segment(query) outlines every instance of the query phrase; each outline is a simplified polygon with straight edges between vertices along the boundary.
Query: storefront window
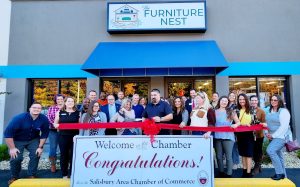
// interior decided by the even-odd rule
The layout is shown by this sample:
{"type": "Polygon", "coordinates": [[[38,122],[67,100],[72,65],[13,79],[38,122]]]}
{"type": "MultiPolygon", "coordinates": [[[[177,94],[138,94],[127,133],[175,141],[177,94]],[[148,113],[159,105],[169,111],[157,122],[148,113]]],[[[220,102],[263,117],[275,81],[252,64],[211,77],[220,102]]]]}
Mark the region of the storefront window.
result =
{"type": "Polygon", "coordinates": [[[58,93],[58,81],[56,80],[35,80],[33,83],[33,88],[34,86],[33,92],[34,90],[33,96],[33,100],[41,103],[43,107],[48,107],[52,105],[53,105],[53,101],[54,95],[58,93]]]}
{"type": "Polygon", "coordinates": [[[287,96],[287,81],[285,77],[259,77],[257,78],[229,78],[229,84],[230,92],[233,92],[237,94],[237,95],[241,93],[245,93],[249,96],[259,93],[260,103],[260,107],[264,108],[270,104],[270,98],[273,94],[277,94],[281,95],[284,100],[284,102],[286,102],[287,96]],[[260,87],[256,88],[256,86],[257,85],[260,87]],[[258,85],[256,81],[256,79],[258,81],[258,85]]]}
{"type": "Polygon", "coordinates": [[[150,79],[144,78],[140,78],[130,79],[122,78],[117,80],[112,78],[113,79],[104,79],[103,82],[102,91],[103,91],[108,94],[116,94],[120,91],[124,91],[125,96],[131,96],[136,93],[140,95],[141,96],[147,97],[148,96],[149,86],[150,79]]]}
{"type": "Polygon", "coordinates": [[[61,80],[61,89],[60,93],[66,96],[70,96],[74,98],[77,104],[82,103],[82,101],[85,97],[86,93],[86,80],[61,80]]]}
{"type": "Polygon", "coordinates": [[[185,95],[185,96],[189,97],[189,92],[192,88],[196,90],[197,92],[199,91],[203,91],[207,93],[209,98],[211,98],[211,94],[212,96],[214,85],[213,87],[213,82],[212,78],[205,78],[192,77],[188,78],[167,78],[168,97],[173,96],[181,96],[185,95]]]}
{"type": "Polygon", "coordinates": [[[86,94],[86,81],[85,79],[75,80],[67,79],[69,80],[59,80],[55,79],[57,80],[32,80],[33,90],[33,98],[32,96],[33,101],[35,101],[39,102],[43,105],[43,109],[42,113],[45,114],[47,113],[47,108],[54,104],[54,96],[59,93],[64,94],[62,95],[74,97],[75,101],[77,104],[81,103],[84,98],[86,94]]]}
{"type": "Polygon", "coordinates": [[[286,97],[287,89],[286,78],[284,77],[269,77],[267,78],[258,78],[259,84],[259,89],[260,103],[261,107],[264,107],[269,105],[270,103],[270,97],[274,94],[276,94],[281,95],[281,96],[286,103],[286,97]]]}
{"type": "Polygon", "coordinates": [[[241,93],[244,93],[248,95],[248,96],[255,95],[256,95],[256,79],[254,78],[229,78],[229,88],[230,92],[234,92],[237,95],[241,93]]]}
{"type": "Polygon", "coordinates": [[[117,80],[112,80],[108,81],[103,81],[103,91],[108,94],[117,94],[121,89],[121,82],[117,80]]]}
{"type": "Polygon", "coordinates": [[[207,79],[209,80],[195,80],[194,85],[195,83],[194,89],[195,87],[196,91],[203,91],[207,93],[209,100],[212,96],[213,90],[213,83],[212,79],[207,79]]]}
{"type": "Polygon", "coordinates": [[[168,85],[168,97],[175,96],[181,96],[188,95],[189,93],[189,91],[192,87],[192,83],[190,82],[169,82],[168,85]]]}
{"type": "Polygon", "coordinates": [[[125,83],[124,86],[124,91],[126,96],[130,96],[131,94],[131,96],[136,93],[140,95],[141,96],[147,96],[148,94],[148,83],[142,83],[144,82],[138,83],[134,83],[130,82],[132,83],[125,83]]]}

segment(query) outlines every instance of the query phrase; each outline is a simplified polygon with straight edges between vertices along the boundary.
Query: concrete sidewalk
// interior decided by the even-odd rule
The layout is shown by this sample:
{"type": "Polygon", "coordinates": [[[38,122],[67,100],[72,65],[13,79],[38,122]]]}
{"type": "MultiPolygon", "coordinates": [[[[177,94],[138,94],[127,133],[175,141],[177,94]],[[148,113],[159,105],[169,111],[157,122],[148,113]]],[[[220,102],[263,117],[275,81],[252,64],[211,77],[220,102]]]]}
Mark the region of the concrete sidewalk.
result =
{"type": "MultiPolygon", "coordinates": [[[[296,184],[296,186],[300,186],[300,169],[294,169],[290,168],[292,169],[287,169],[287,172],[288,178],[296,184]]],[[[60,171],[59,171],[55,173],[51,173],[50,170],[39,170],[38,173],[37,177],[42,178],[59,178],[62,176],[61,175],[60,171]]],[[[8,187],[7,182],[10,178],[10,171],[8,170],[0,170],[0,186],[3,187],[8,187]]],[[[258,178],[268,178],[274,175],[274,170],[273,168],[271,169],[267,168],[262,170],[262,173],[255,177],[258,178]]],[[[233,177],[239,178],[242,174],[242,170],[240,169],[236,170],[235,170],[233,174],[233,177]]],[[[22,171],[21,173],[21,177],[24,178],[26,178],[26,171],[22,171]]]]}

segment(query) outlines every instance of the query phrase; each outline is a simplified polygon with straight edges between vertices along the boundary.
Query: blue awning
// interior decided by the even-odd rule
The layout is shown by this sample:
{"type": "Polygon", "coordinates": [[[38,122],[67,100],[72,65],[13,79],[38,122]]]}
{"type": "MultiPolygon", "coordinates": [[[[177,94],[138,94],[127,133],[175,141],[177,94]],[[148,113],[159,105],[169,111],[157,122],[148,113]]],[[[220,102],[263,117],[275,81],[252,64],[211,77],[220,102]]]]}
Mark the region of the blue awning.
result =
{"type": "Polygon", "coordinates": [[[81,65],[73,64],[61,64],[57,65],[51,64],[47,64],[49,65],[16,65],[0,66],[0,78],[95,78],[95,76],[80,69],[81,65]]]}
{"type": "Polygon", "coordinates": [[[161,41],[159,42],[103,42],[99,43],[82,67],[83,70],[102,77],[119,76],[179,76],[208,75],[214,75],[229,66],[215,41],[178,41],[174,42],[170,41],[169,42],[161,41]]]}
{"type": "Polygon", "coordinates": [[[300,75],[300,62],[293,61],[291,62],[285,61],[287,62],[230,62],[228,68],[218,74],[220,76],[255,76],[280,75],[300,75]]]}

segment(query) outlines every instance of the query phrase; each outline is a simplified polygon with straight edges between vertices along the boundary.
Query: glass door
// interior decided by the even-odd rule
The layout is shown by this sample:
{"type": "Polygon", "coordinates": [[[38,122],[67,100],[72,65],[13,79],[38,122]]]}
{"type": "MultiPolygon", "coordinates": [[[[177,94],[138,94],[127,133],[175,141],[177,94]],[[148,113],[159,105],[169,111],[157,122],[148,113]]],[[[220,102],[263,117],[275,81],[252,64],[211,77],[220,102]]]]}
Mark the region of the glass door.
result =
{"type": "Polygon", "coordinates": [[[209,98],[211,97],[213,92],[214,92],[214,84],[213,77],[176,77],[172,78],[168,77],[166,80],[167,96],[168,98],[178,96],[184,96],[189,97],[189,91],[194,88],[197,92],[202,91],[206,92],[207,93],[209,98]]]}

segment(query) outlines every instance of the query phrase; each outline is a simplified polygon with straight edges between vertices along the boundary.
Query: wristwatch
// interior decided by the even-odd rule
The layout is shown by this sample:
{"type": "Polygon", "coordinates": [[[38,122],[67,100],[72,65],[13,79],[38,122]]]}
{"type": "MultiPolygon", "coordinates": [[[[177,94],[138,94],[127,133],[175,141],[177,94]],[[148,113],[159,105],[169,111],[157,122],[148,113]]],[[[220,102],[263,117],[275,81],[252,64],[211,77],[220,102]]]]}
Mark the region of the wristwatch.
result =
{"type": "Polygon", "coordinates": [[[37,147],[43,149],[43,146],[42,146],[37,147]]]}

